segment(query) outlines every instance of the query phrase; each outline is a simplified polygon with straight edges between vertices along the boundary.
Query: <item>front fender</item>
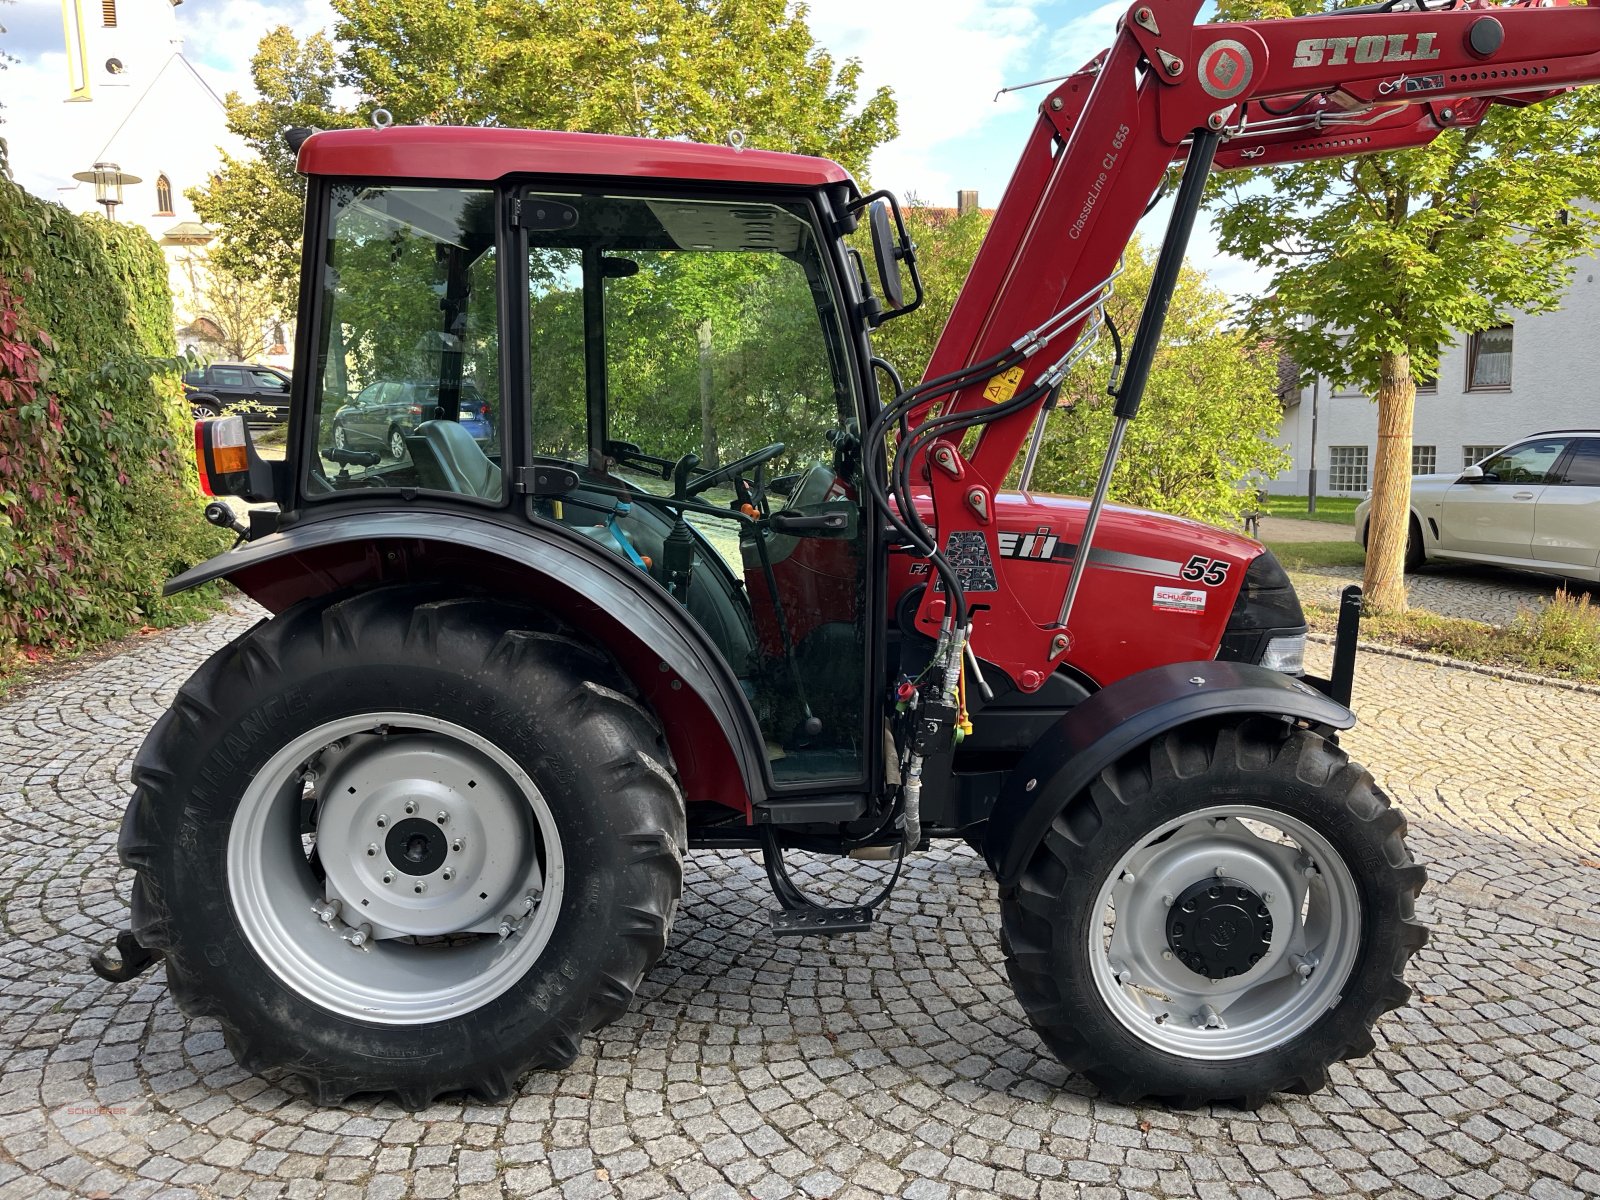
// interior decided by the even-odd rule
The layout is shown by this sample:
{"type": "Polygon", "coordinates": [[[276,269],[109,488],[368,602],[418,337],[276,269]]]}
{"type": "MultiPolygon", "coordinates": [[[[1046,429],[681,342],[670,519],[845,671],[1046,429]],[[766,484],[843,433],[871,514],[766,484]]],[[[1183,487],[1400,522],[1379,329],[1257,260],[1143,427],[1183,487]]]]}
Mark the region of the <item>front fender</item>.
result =
{"type": "Polygon", "coordinates": [[[223,577],[275,614],[306,598],[354,587],[439,580],[490,590],[547,608],[615,654],[662,719],[689,799],[713,799],[745,811],[768,796],[769,783],[763,741],[754,715],[727,660],[675,600],[643,572],[585,540],[529,525],[516,527],[462,512],[418,511],[344,512],[335,518],[298,524],[217,556],[167,581],[167,595],[223,577]]]}
{"type": "Polygon", "coordinates": [[[1075,706],[1040,737],[1008,776],[990,818],[985,844],[985,855],[1002,887],[1018,879],[1031,853],[1058,814],[1109,765],[1163,733],[1197,719],[1238,714],[1285,716],[1336,729],[1350,728],[1356,720],[1351,710],[1292,677],[1254,664],[1220,661],[1168,664],[1128,676],[1102,689],[1075,706]]]}

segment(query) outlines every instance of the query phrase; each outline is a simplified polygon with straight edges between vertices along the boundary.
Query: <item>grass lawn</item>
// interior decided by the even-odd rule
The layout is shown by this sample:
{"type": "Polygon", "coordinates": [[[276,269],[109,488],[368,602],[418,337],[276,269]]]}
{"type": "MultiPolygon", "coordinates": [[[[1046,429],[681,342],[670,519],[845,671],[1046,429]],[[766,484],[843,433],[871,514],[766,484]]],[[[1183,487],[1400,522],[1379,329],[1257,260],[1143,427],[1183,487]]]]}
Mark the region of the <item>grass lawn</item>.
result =
{"type": "Polygon", "coordinates": [[[1353,540],[1330,540],[1314,542],[1270,542],[1266,543],[1286,569],[1293,571],[1322,567],[1345,566],[1361,567],[1364,562],[1364,548],[1353,540]]]}
{"type": "MultiPolygon", "coordinates": [[[[1561,589],[1547,606],[1523,611],[1510,626],[1499,627],[1472,620],[1446,617],[1418,610],[1394,616],[1364,616],[1360,636],[1365,640],[1404,647],[1468,661],[1587,682],[1600,681],[1600,612],[1587,595],[1574,596],[1561,589]]],[[[1304,605],[1311,630],[1331,634],[1336,632],[1337,612],[1333,606],[1312,602],[1304,605]]]]}
{"type": "Polygon", "coordinates": [[[1349,526],[1354,524],[1354,512],[1360,501],[1358,497],[1342,496],[1319,496],[1317,500],[1317,513],[1307,513],[1307,500],[1305,496],[1295,495],[1269,495],[1266,499],[1265,513],[1270,516],[1315,521],[1349,526]]]}

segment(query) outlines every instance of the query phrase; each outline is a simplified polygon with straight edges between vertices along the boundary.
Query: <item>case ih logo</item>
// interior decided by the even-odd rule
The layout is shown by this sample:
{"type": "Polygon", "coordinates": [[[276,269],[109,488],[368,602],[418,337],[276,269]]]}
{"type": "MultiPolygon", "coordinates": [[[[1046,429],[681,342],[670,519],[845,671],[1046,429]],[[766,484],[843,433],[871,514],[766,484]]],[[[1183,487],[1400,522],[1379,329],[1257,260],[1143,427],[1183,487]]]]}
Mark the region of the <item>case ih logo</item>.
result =
{"type": "Polygon", "coordinates": [[[1035,532],[1029,533],[1002,531],[998,534],[999,556],[1009,558],[1044,560],[1066,559],[1070,556],[1070,547],[1062,546],[1057,536],[1051,534],[1049,526],[1039,526],[1035,532]]]}
{"type": "Polygon", "coordinates": [[[1292,66],[1296,68],[1312,68],[1326,65],[1333,66],[1361,63],[1420,61],[1438,59],[1440,53],[1433,44],[1437,36],[1436,32],[1414,34],[1371,35],[1359,37],[1321,38],[1304,39],[1298,42],[1292,66]]]}

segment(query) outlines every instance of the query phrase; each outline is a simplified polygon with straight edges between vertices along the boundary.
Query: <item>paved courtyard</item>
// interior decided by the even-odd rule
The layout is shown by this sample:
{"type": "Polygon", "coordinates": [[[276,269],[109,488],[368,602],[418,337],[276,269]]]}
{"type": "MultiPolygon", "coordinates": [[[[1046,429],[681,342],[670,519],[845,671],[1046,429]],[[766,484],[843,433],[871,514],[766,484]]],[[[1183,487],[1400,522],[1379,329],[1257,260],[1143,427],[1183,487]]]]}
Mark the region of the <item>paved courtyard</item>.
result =
{"type": "MultiPolygon", "coordinates": [[[[1335,1071],[1332,1091],[1243,1113],[1223,1108],[1188,1113],[1112,1104],[1052,1063],[1021,1019],[999,964],[994,888],[976,857],[956,844],[917,859],[877,930],[824,943],[777,942],[764,930],[765,886],[755,860],[743,854],[695,853],[673,941],[629,1016],[589,1040],[570,1071],[532,1076],[506,1106],[442,1104],[415,1115],[372,1101],[325,1111],[234,1066],[212,1022],[184,1020],[171,1003],[159,968],[133,985],[104,985],[83,962],[123,922],[127,882],[112,849],[134,748],[182,679],[210,652],[254,620],[241,609],[188,632],[158,635],[39,683],[0,706],[0,798],[5,844],[0,973],[0,1200],[46,1196],[299,1196],[806,1197],[1238,1197],[1443,1196],[1566,1198],[1600,1194],[1600,698],[1387,657],[1362,656],[1355,702],[1364,722],[1347,740],[1411,816],[1411,843],[1433,876],[1420,908],[1435,938],[1412,963],[1416,1002],[1380,1022],[1376,1055],[1335,1071]]],[[[817,865],[813,884],[854,888],[877,868],[817,865]]]]}

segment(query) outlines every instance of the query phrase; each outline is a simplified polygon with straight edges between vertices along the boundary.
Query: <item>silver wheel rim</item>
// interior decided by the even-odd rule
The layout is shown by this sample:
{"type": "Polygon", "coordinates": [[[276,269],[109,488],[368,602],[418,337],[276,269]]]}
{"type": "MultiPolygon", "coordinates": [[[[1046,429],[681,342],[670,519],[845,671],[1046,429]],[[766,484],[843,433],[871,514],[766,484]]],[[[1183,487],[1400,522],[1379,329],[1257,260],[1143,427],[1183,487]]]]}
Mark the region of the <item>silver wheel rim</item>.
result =
{"type": "Polygon", "coordinates": [[[1339,1003],[1359,953],[1361,904],[1353,875],[1329,841],[1307,824],[1285,813],[1252,805],[1220,805],[1197,810],[1154,828],[1121,858],[1100,890],[1089,932],[1089,959],[1095,988],[1117,1020],[1142,1040],[1167,1052],[1193,1059],[1232,1060],[1265,1052],[1291,1041],[1339,1003]],[[1271,934],[1256,964],[1233,978],[1211,980],[1185,966],[1171,950],[1167,933],[1168,912],[1187,889],[1208,878],[1239,880],[1258,896],[1272,918],[1271,934]]]}
{"type": "Polygon", "coordinates": [[[346,432],[342,426],[335,426],[333,430],[333,446],[337,449],[342,450],[346,448],[346,432]]]}
{"type": "Polygon", "coordinates": [[[193,407],[193,414],[200,419],[206,419],[213,418],[217,415],[215,409],[206,405],[201,405],[193,407]]]}
{"type": "Polygon", "coordinates": [[[227,842],[228,889],[241,930],[268,969],[301,997],[341,1015],[383,1024],[420,1024],[456,1017],[485,1005],[524,977],[543,951],[558,920],[565,880],[564,859],[554,817],[535,783],[510,757],[481,735],[445,720],[403,712],[377,712],[327,722],[290,741],[258,771],[242,795],[227,842]],[[301,812],[308,801],[315,811],[315,834],[301,834],[301,812]],[[326,872],[319,881],[313,860],[326,872]]]}
{"type": "Polygon", "coordinates": [[[405,456],[406,450],[403,436],[396,430],[390,434],[390,454],[393,459],[398,460],[405,456]]]}

